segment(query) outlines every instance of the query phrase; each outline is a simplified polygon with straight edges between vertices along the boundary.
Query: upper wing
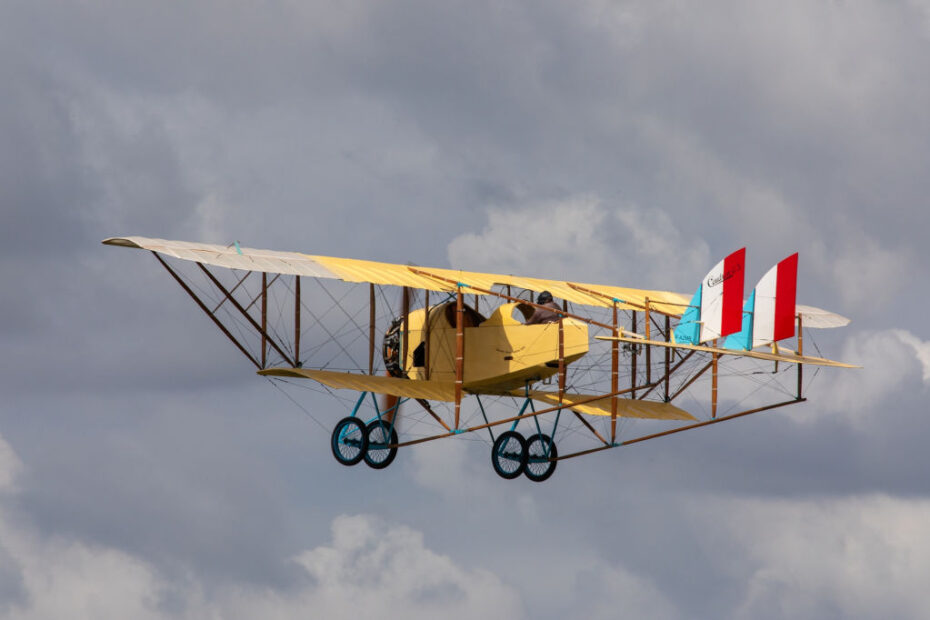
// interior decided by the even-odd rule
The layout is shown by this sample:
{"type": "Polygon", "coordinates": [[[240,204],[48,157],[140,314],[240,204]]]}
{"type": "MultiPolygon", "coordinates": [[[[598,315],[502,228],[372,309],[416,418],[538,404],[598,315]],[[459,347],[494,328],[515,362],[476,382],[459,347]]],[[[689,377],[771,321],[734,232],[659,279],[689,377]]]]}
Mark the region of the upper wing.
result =
{"type": "MultiPolygon", "coordinates": [[[[642,310],[648,303],[651,310],[679,317],[689,305],[690,296],[681,293],[505,275],[413,266],[362,260],[331,257],[240,247],[237,243],[227,246],[131,236],[104,239],[103,244],[148,250],[176,258],[233,269],[337,279],[349,282],[366,282],[382,285],[393,285],[455,293],[459,284],[470,294],[481,294],[497,285],[536,291],[548,290],[556,297],[577,304],[610,308],[616,302],[620,310],[642,310]]],[[[839,327],[848,324],[849,320],[837,314],[807,306],[796,305],[805,327],[839,327]]]]}
{"type": "Polygon", "coordinates": [[[616,300],[619,309],[642,309],[648,300],[650,309],[673,315],[680,315],[688,303],[688,297],[674,292],[637,289],[506,275],[412,266],[371,261],[246,248],[233,244],[229,246],[147,238],[134,236],[104,239],[103,244],[148,250],[176,258],[227,268],[344,280],[348,282],[368,282],[373,284],[402,286],[454,293],[460,285],[468,294],[480,294],[497,286],[505,286],[536,291],[549,290],[554,296],[576,304],[605,307],[612,307],[616,300]]]}

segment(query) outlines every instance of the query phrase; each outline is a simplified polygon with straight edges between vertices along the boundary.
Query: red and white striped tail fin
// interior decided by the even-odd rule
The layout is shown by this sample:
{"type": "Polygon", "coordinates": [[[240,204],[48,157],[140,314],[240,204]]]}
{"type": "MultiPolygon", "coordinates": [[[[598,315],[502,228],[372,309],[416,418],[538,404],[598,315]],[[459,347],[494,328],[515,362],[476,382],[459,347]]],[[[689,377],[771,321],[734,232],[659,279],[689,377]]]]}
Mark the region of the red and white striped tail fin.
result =
{"type": "Polygon", "coordinates": [[[753,347],[793,337],[795,333],[796,319],[796,301],[798,254],[796,253],[781,261],[769,270],[760,280],[755,289],[755,305],[753,313],[752,345],[753,347]]]}
{"type": "Polygon", "coordinates": [[[741,248],[720,261],[705,277],[702,283],[701,308],[701,322],[700,343],[740,331],[741,327],[741,313],[743,301],[745,264],[745,248],[741,248]]]}
{"type": "Polygon", "coordinates": [[[720,261],[703,279],[674,332],[676,343],[697,344],[725,336],[740,331],[742,320],[741,312],[743,300],[745,265],[745,248],[741,248],[720,261]]]}

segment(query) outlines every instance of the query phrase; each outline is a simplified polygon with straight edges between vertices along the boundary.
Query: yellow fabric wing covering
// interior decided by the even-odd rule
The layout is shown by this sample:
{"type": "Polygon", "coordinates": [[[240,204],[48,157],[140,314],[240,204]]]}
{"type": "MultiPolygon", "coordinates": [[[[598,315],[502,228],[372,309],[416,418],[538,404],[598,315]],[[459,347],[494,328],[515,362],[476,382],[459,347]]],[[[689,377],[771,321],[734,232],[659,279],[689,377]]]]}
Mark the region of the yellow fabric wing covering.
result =
{"type": "Polygon", "coordinates": [[[335,389],[348,389],[360,392],[370,392],[408,398],[450,402],[454,402],[454,381],[420,381],[390,377],[297,368],[280,367],[257,371],[259,375],[294,378],[308,378],[335,389]]]}
{"type": "MultiPolygon", "coordinates": [[[[242,247],[236,242],[226,246],[220,245],[130,236],[104,239],[103,244],[153,251],[163,255],[213,266],[251,271],[336,279],[351,282],[368,282],[379,285],[405,286],[436,291],[455,292],[460,283],[465,293],[484,295],[483,291],[511,287],[516,292],[522,289],[539,292],[547,289],[557,298],[576,304],[609,308],[616,302],[620,310],[643,310],[648,302],[650,310],[680,317],[690,302],[691,296],[680,293],[497,274],[415,266],[242,247]]],[[[846,318],[820,309],[798,305],[796,311],[802,314],[805,327],[838,327],[850,323],[846,318]]]]}
{"type": "MultiPolygon", "coordinates": [[[[669,403],[623,398],[617,398],[617,415],[621,417],[663,420],[688,421],[696,421],[696,418],[687,412],[669,403]]],[[[611,398],[603,398],[577,405],[572,404],[596,397],[596,395],[572,394],[565,393],[563,397],[563,405],[573,410],[590,415],[611,416],[611,398]]],[[[550,405],[558,405],[558,394],[553,392],[531,391],[529,397],[550,405]]]]}
{"type": "Polygon", "coordinates": [[[557,298],[581,305],[611,307],[616,299],[620,310],[642,309],[647,298],[653,310],[679,316],[689,304],[689,296],[672,292],[635,289],[497,274],[403,265],[372,261],[257,249],[231,244],[227,246],[131,236],[107,238],[102,242],[107,245],[147,250],[176,258],[225,268],[343,280],[349,282],[367,282],[379,285],[405,286],[454,293],[460,283],[465,293],[484,295],[483,291],[510,286],[516,292],[520,289],[535,291],[548,290],[557,298]]]}

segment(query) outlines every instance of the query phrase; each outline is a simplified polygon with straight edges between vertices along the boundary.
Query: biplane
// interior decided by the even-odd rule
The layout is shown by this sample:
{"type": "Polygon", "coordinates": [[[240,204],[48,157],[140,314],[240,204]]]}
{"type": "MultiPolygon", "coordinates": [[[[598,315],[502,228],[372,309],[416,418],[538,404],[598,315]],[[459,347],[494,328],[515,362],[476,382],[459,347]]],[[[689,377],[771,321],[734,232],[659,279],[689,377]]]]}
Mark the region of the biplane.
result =
{"type": "Polygon", "coordinates": [[[805,366],[848,368],[852,365],[805,353],[805,335],[813,328],[844,327],[850,320],[836,314],[796,303],[797,253],[776,264],[745,297],[745,248],[734,252],[714,266],[691,296],[672,292],[425,267],[248,248],[137,237],[104,239],[106,245],[148,250],[261,375],[275,383],[327,392],[341,402],[347,414],[334,424],[329,444],[338,463],[383,469],[393,462],[399,448],[444,438],[470,438],[488,443],[494,472],[508,480],[524,475],[534,482],[548,479],[562,460],[682,432],[805,401],[805,366]],[[538,311],[548,311],[548,320],[534,320],[538,311]]]}

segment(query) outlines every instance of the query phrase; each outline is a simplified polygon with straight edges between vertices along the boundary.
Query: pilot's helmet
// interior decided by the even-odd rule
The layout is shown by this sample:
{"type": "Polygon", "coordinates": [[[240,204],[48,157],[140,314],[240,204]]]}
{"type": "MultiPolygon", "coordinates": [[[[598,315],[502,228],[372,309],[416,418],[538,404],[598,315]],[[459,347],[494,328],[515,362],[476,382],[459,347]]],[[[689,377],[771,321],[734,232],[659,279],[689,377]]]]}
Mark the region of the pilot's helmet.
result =
{"type": "Polygon", "coordinates": [[[549,291],[542,291],[537,298],[537,304],[545,304],[553,301],[553,297],[549,291]]]}

